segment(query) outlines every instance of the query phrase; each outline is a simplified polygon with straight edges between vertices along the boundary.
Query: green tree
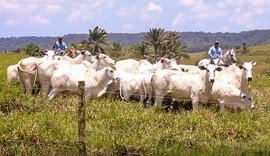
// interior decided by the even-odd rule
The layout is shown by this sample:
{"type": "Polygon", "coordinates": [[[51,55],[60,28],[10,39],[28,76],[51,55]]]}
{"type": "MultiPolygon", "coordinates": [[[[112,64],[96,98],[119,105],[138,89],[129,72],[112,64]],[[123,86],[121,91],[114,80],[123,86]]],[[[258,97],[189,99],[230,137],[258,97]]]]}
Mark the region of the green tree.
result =
{"type": "Polygon", "coordinates": [[[153,46],[154,50],[154,55],[155,61],[157,60],[158,52],[158,50],[162,44],[165,40],[165,30],[160,28],[153,28],[148,31],[146,37],[145,35],[144,42],[148,45],[153,46]]]}
{"type": "Polygon", "coordinates": [[[185,54],[187,47],[181,43],[179,39],[180,39],[180,35],[176,32],[170,32],[166,33],[165,41],[163,43],[160,47],[160,49],[162,52],[162,56],[166,56],[170,58],[175,58],[181,56],[185,58],[189,58],[189,55],[185,54]]]}
{"type": "Polygon", "coordinates": [[[185,53],[187,49],[187,46],[183,45],[179,40],[177,40],[169,47],[169,52],[168,54],[171,58],[175,58],[180,56],[184,58],[189,59],[190,57],[189,55],[185,53]]]}
{"type": "Polygon", "coordinates": [[[23,51],[27,54],[31,56],[40,56],[40,50],[39,46],[33,43],[29,43],[31,44],[28,44],[23,47],[23,51]]]}
{"type": "Polygon", "coordinates": [[[141,42],[141,43],[133,45],[132,50],[132,57],[138,59],[138,60],[141,59],[146,59],[146,58],[149,54],[149,48],[147,44],[143,42],[141,42]]]}
{"type": "Polygon", "coordinates": [[[89,47],[89,50],[95,54],[101,53],[105,53],[105,45],[109,44],[108,43],[108,34],[104,29],[100,28],[97,25],[92,31],[90,28],[89,32],[88,45],[87,50],[89,47]]]}
{"type": "Polygon", "coordinates": [[[121,55],[122,45],[118,43],[115,43],[115,41],[112,45],[112,56],[115,57],[119,57],[121,55]]]}

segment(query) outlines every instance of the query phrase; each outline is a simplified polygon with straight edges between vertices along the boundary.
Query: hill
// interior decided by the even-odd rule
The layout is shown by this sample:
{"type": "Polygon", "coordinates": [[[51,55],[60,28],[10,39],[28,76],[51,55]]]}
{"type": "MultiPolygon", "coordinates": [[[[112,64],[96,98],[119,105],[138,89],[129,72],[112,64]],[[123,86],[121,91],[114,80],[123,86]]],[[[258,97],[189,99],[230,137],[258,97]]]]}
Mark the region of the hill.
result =
{"type": "MultiPolygon", "coordinates": [[[[270,43],[270,30],[252,30],[250,31],[245,31],[238,33],[227,33],[229,32],[223,33],[219,32],[215,33],[205,32],[179,32],[180,36],[181,36],[180,40],[188,46],[188,52],[204,51],[209,49],[209,48],[215,40],[219,40],[222,48],[231,48],[237,46],[242,46],[243,43],[246,43],[247,46],[258,45],[268,43],[270,43]]],[[[13,51],[25,45],[30,43],[34,43],[44,49],[50,49],[57,38],[49,36],[44,37],[40,36],[41,37],[33,36],[28,36],[26,37],[12,37],[0,38],[0,52],[13,51]]],[[[141,42],[146,34],[147,33],[109,33],[110,41],[122,44],[123,46],[127,46],[141,42]]],[[[68,34],[64,36],[64,39],[67,44],[76,43],[80,42],[80,41],[88,39],[88,34],[68,34]]]]}

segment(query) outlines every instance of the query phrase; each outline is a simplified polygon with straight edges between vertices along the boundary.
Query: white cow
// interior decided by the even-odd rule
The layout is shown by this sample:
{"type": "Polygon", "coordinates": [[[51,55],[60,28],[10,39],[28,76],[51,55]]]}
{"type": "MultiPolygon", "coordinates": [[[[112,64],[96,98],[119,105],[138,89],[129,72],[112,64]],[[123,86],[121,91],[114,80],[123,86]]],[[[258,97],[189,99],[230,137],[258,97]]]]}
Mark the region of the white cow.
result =
{"type": "Polygon", "coordinates": [[[145,91],[146,93],[145,85],[143,81],[143,77],[138,74],[122,73],[120,75],[118,71],[117,75],[119,76],[119,81],[120,95],[123,100],[129,101],[130,96],[132,95],[139,94],[140,98],[140,104],[143,104],[143,100],[145,99],[145,91]]]}
{"type": "Polygon", "coordinates": [[[90,98],[95,98],[99,97],[105,93],[108,86],[112,81],[112,80],[116,78],[114,72],[114,71],[111,67],[107,67],[97,71],[93,69],[89,68],[86,70],[79,71],[75,72],[71,70],[68,73],[66,70],[62,70],[60,69],[56,70],[51,78],[52,86],[53,88],[48,96],[49,100],[51,100],[59,93],[63,91],[66,91],[70,93],[78,93],[78,81],[85,81],[85,98],[87,102],[90,98]]]}
{"type": "Polygon", "coordinates": [[[226,68],[221,72],[217,73],[216,77],[217,81],[223,81],[228,82],[232,84],[243,92],[248,92],[248,82],[253,80],[252,74],[253,68],[256,64],[256,62],[252,61],[249,62],[242,62],[242,64],[238,65],[232,65],[226,68]]]}
{"type": "Polygon", "coordinates": [[[222,81],[224,82],[215,82],[213,85],[211,93],[211,96],[210,100],[213,101],[218,101],[219,103],[221,113],[224,109],[226,107],[231,108],[235,110],[238,108],[243,109],[250,108],[254,108],[254,104],[251,96],[249,93],[243,92],[235,87],[235,86],[227,82],[222,81]]]}
{"type": "Polygon", "coordinates": [[[169,70],[162,70],[158,71],[153,75],[152,80],[152,85],[155,98],[155,105],[159,105],[161,104],[163,99],[166,95],[170,97],[176,99],[174,100],[191,99],[192,101],[192,105],[193,109],[197,109],[198,107],[198,102],[201,101],[207,101],[210,95],[211,89],[212,86],[215,80],[215,71],[220,71],[223,69],[220,67],[212,64],[208,64],[205,68],[205,66],[200,66],[198,67],[202,70],[200,72],[196,73],[191,73],[179,71],[169,70]]]}
{"type": "MultiPolygon", "coordinates": [[[[18,65],[18,73],[21,84],[22,91],[28,94],[32,94],[33,90],[33,86],[36,82],[35,83],[37,76],[37,70],[36,70],[39,63],[49,60],[53,60],[55,56],[55,52],[52,50],[48,50],[43,53],[46,55],[41,58],[30,57],[20,60],[17,65],[18,65]]],[[[37,82],[38,84],[38,79],[37,82]]]]}
{"type": "Polygon", "coordinates": [[[20,82],[18,71],[18,65],[16,64],[12,65],[10,65],[7,69],[7,81],[12,84],[16,84],[20,82]]]}
{"type": "Polygon", "coordinates": [[[115,64],[115,61],[113,60],[108,56],[104,54],[99,54],[95,56],[91,56],[90,52],[86,51],[84,51],[76,57],[75,56],[76,61],[66,62],[68,61],[55,61],[45,62],[39,65],[38,68],[38,76],[41,83],[41,87],[40,94],[44,96],[46,96],[48,93],[51,86],[51,78],[55,70],[58,69],[62,68],[71,69],[75,71],[88,68],[92,68],[96,70],[99,70],[103,68],[103,67],[112,66],[115,64]],[[79,57],[80,59],[77,58],[79,57]]]}
{"type": "Polygon", "coordinates": [[[123,60],[117,61],[115,66],[117,71],[128,73],[138,74],[145,73],[152,73],[158,70],[163,69],[168,69],[174,65],[170,59],[162,57],[157,63],[153,64],[150,63],[146,60],[141,60],[139,61],[132,59],[123,60]]]}

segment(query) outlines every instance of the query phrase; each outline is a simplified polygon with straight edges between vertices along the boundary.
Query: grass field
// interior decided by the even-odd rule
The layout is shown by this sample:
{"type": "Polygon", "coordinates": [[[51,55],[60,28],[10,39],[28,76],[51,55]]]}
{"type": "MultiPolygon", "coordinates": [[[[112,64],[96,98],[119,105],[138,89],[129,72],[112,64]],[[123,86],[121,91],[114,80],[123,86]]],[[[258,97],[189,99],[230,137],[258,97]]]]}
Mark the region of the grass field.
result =
{"type": "MultiPolygon", "coordinates": [[[[87,102],[87,118],[86,122],[87,151],[89,155],[270,155],[270,77],[264,73],[270,66],[270,45],[249,47],[250,54],[247,55],[237,54],[237,58],[244,61],[256,60],[257,64],[254,69],[254,79],[248,88],[254,97],[256,104],[256,109],[237,112],[226,111],[222,113],[218,112],[218,107],[215,105],[195,111],[183,109],[173,113],[166,113],[159,108],[151,107],[147,108],[141,107],[137,102],[121,102],[116,96],[112,99],[101,98],[87,102]]],[[[77,132],[77,105],[78,101],[77,97],[58,96],[52,103],[36,95],[32,96],[25,95],[20,92],[19,86],[11,85],[6,82],[6,69],[9,65],[17,63],[22,58],[28,57],[26,55],[18,54],[0,54],[0,111],[0,155],[78,155],[77,132]]],[[[206,57],[205,52],[191,54],[191,60],[183,60],[187,64],[193,64],[199,59],[206,57]]]]}

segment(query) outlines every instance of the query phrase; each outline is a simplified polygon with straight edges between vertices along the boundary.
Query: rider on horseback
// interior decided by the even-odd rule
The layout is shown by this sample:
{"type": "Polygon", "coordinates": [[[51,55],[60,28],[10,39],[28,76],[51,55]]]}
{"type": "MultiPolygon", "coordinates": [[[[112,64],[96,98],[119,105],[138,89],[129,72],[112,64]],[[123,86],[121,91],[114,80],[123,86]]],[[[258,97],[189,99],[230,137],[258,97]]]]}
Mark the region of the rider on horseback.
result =
{"type": "Polygon", "coordinates": [[[222,58],[222,50],[219,46],[219,41],[215,41],[214,43],[214,47],[213,45],[209,50],[208,53],[210,57],[210,61],[211,59],[210,63],[213,64],[217,64],[213,61],[215,60],[218,60],[219,63],[221,59],[221,61],[223,61],[222,58]]]}
{"type": "Polygon", "coordinates": [[[58,36],[58,42],[57,40],[53,46],[53,49],[56,49],[56,53],[61,56],[63,55],[65,50],[67,47],[66,43],[62,41],[63,37],[62,36],[58,36]]]}

